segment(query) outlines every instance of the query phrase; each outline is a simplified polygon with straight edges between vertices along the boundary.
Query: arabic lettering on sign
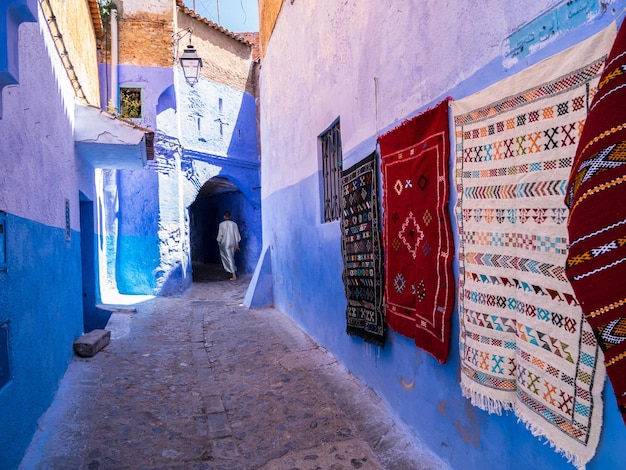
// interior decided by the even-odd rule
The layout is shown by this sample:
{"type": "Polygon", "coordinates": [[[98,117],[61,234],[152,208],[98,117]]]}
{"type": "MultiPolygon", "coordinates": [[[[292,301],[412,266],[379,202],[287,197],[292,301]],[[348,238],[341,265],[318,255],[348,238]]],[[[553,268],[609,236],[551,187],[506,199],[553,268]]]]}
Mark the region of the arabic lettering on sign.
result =
{"type": "Polygon", "coordinates": [[[599,14],[601,10],[601,0],[565,0],[533,20],[521,27],[506,38],[503,45],[503,61],[505,66],[509,66],[544,46],[552,39],[561,33],[575,28],[585,23],[599,14]]]}

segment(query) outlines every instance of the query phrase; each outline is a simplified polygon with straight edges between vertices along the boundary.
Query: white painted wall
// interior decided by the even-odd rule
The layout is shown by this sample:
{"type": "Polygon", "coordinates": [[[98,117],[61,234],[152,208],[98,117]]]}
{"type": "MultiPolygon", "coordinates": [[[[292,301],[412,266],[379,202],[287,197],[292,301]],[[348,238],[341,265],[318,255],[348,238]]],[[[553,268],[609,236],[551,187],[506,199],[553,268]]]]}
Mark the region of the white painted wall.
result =
{"type": "Polygon", "coordinates": [[[39,23],[23,23],[20,27],[19,85],[5,87],[3,91],[3,117],[0,121],[0,160],[2,167],[0,174],[0,209],[43,224],[56,227],[65,227],[65,197],[71,201],[71,225],[73,230],[79,230],[78,191],[77,174],[81,169],[74,151],[73,129],[74,91],[61,63],[48,29],[40,11],[39,23]],[[26,47],[30,44],[40,44],[43,40],[46,47],[26,47]]]}
{"type": "Polygon", "coordinates": [[[381,0],[377,2],[317,0],[284,3],[262,64],[261,77],[261,130],[264,168],[280,171],[280,177],[268,177],[263,180],[263,199],[275,191],[293,184],[318,170],[315,143],[317,136],[340,115],[344,154],[381,130],[389,127],[430,103],[500,55],[503,39],[516,28],[535,17],[553,4],[553,0],[520,1],[492,0],[477,3],[473,1],[403,1],[381,0]]]}

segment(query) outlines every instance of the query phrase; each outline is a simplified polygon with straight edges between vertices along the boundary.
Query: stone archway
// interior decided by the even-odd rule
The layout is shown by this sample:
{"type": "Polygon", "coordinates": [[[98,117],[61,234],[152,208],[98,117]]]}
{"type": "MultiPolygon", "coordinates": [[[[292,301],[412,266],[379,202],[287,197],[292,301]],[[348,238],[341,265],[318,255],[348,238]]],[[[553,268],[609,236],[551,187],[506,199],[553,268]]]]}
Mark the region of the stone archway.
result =
{"type": "Polygon", "coordinates": [[[206,181],[200,189],[194,201],[189,208],[192,269],[194,281],[208,281],[225,279],[226,274],[221,265],[220,257],[216,239],[219,224],[223,219],[223,214],[227,209],[232,215],[232,219],[239,224],[242,235],[241,251],[237,256],[238,271],[245,272],[246,261],[245,232],[241,222],[243,218],[245,201],[242,193],[236,184],[224,177],[216,176],[206,181]]]}

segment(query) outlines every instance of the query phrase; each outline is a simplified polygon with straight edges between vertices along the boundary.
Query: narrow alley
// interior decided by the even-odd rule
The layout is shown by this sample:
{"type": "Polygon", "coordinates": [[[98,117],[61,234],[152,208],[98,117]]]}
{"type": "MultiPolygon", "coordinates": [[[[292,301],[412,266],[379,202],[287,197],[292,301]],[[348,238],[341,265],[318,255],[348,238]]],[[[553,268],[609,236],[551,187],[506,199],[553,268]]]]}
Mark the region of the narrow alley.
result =
{"type": "Polygon", "coordinates": [[[417,444],[389,412],[387,406],[299,328],[293,321],[273,308],[249,310],[242,303],[251,276],[230,283],[219,266],[197,275],[192,288],[180,297],[158,297],[142,303],[115,309],[106,329],[111,330],[111,343],[92,358],[74,357],[51,407],[39,422],[39,428],[21,464],[21,469],[165,469],[433,469],[446,468],[417,444]]]}

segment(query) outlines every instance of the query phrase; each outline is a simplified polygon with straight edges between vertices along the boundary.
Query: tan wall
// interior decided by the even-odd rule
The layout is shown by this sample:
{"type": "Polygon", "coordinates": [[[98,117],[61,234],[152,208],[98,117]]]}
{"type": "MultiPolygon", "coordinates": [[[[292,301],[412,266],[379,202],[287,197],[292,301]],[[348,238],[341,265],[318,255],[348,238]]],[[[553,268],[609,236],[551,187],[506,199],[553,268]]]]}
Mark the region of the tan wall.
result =
{"type": "MultiPolygon", "coordinates": [[[[255,94],[252,55],[252,47],[242,43],[219,31],[207,24],[194,19],[179,11],[178,18],[178,29],[184,29],[189,27],[193,28],[192,42],[203,61],[202,76],[212,81],[223,84],[232,88],[245,91],[253,95],[255,94]]],[[[182,53],[189,40],[187,36],[179,43],[179,55],[182,53]]]]}
{"type": "Polygon", "coordinates": [[[90,105],[100,106],[98,66],[96,40],[88,0],[50,0],[50,5],[56,18],[57,25],[63,37],[63,42],[87,100],[90,105]]]}
{"type": "Polygon", "coordinates": [[[259,0],[259,21],[260,31],[261,53],[263,56],[264,54],[282,6],[284,0],[259,0]]]}

